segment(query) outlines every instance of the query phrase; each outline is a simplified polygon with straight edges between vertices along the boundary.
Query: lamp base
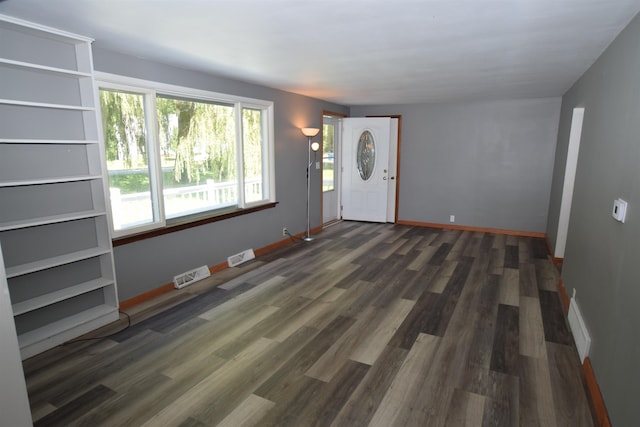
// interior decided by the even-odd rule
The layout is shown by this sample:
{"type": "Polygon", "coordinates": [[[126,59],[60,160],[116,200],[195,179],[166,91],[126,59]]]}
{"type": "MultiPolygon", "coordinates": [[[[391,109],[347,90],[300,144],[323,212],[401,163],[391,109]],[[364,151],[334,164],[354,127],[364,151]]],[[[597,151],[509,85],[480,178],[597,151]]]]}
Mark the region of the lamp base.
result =
{"type": "Polygon", "coordinates": [[[309,242],[315,240],[315,237],[307,235],[308,236],[303,237],[302,241],[309,242]]]}

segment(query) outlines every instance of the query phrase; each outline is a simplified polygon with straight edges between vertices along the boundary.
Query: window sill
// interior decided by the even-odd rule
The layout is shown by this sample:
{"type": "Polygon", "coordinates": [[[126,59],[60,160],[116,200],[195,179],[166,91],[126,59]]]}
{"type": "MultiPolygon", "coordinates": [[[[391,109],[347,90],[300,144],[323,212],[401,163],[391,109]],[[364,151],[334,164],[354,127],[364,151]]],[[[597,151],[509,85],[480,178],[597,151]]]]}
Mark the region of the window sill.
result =
{"type": "Polygon", "coordinates": [[[276,207],[278,202],[271,202],[261,205],[243,209],[236,209],[193,219],[186,220],[168,225],[164,227],[139,233],[116,238],[112,240],[112,245],[115,247],[124,245],[138,241],[156,237],[162,235],[171,233],[199,226],[232,218],[276,207]]]}

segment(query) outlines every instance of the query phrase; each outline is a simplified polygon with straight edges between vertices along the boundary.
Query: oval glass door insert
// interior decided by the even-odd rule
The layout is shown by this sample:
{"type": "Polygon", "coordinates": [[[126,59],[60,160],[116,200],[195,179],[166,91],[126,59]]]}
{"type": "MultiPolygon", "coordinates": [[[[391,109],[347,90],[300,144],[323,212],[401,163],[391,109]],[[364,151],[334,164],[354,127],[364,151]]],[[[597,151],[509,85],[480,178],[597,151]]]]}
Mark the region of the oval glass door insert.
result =
{"type": "Polygon", "coordinates": [[[360,136],[357,146],[357,155],[356,157],[357,167],[360,176],[362,180],[366,181],[371,178],[374,170],[375,162],[375,143],[374,138],[371,132],[366,129],[360,136]]]}

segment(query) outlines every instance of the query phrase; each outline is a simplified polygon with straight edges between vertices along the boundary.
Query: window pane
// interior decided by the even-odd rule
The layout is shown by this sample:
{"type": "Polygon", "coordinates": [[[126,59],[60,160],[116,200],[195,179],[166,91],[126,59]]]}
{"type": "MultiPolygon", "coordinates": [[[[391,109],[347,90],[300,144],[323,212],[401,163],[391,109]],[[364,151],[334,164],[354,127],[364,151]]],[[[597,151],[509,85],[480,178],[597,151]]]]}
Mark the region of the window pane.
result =
{"type": "Polygon", "coordinates": [[[263,162],[264,158],[263,143],[262,114],[262,110],[243,108],[243,145],[245,202],[249,203],[262,200],[268,198],[267,190],[268,188],[267,177],[264,173],[263,162]]]}
{"type": "Polygon", "coordinates": [[[366,181],[370,179],[374,170],[376,157],[375,156],[375,151],[376,147],[373,135],[370,131],[366,130],[360,136],[357,147],[357,156],[356,161],[359,174],[362,180],[366,181]]]}
{"type": "Polygon", "coordinates": [[[154,212],[151,194],[151,187],[144,105],[144,95],[140,94],[100,89],[100,96],[108,175],[109,181],[111,205],[114,230],[120,230],[154,222],[154,212]]]}
{"type": "Polygon", "coordinates": [[[334,162],[335,156],[334,147],[335,125],[331,124],[323,124],[323,183],[322,185],[323,191],[330,191],[334,190],[335,182],[335,175],[334,162]]]}
{"type": "Polygon", "coordinates": [[[238,204],[236,165],[236,144],[234,114],[234,106],[157,96],[157,103],[164,203],[165,215],[169,218],[238,204]]]}

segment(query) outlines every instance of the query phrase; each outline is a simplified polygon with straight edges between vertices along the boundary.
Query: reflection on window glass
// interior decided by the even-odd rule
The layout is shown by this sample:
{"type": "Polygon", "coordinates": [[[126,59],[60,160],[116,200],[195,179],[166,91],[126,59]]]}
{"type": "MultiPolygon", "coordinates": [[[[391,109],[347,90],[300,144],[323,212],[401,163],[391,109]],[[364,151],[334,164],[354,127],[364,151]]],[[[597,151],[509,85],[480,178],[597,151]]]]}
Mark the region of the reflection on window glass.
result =
{"type": "Polygon", "coordinates": [[[259,201],[269,197],[266,193],[268,189],[267,178],[263,173],[263,165],[264,157],[263,150],[264,146],[263,141],[262,111],[257,109],[243,108],[243,150],[244,172],[244,192],[245,202],[249,203],[259,201]]]}
{"type": "Polygon", "coordinates": [[[334,141],[335,137],[335,124],[323,124],[323,180],[322,187],[324,192],[334,190],[335,186],[335,170],[334,166],[335,158],[335,145],[334,141]]]}
{"type": "Polygon", "coordinates": [[[161,157],[163,192],[165,215],[169,218],[237,204],[235,123],[233,106],[162,97],[156,98],[159,129],[159,144],[161,157]]]}
{"type": "Polygon", "coordinates": [[[151,192],[150,175],[144,105],[144,95],[140,94],[106,90],[100,90],[100,98],[103,123],[103,127],[112,212],[113,226],[115,230],[151,223],[155,221],[151,192]]]}
{"type": "Polygon", "coordinates": [[[232,95],[221,99],[218,94],[165,85],[164,92],[147,87],[133,86],[126,82],[98,81],[111,200],[114,236],[118,237],[177,223],[181,223],[273,202],[274,185],[269,180],[274,174],[272,134],[266,130],[272,125],[272,104],[262,100],[236,99],[232,95]]]}

